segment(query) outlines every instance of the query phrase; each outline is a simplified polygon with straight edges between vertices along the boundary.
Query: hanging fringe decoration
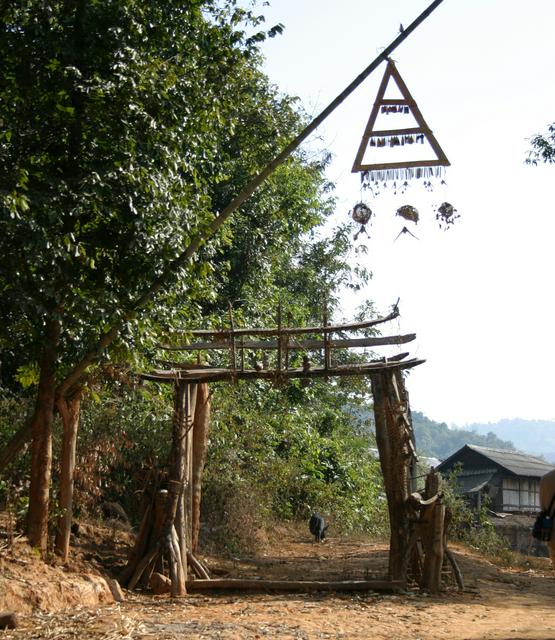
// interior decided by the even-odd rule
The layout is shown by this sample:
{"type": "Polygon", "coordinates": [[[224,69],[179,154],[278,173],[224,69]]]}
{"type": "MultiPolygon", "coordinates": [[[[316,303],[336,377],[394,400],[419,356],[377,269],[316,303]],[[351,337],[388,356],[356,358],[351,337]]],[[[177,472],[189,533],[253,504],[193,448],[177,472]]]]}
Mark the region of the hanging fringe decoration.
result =
{"type": "Polygon", "coordinates": [[[413,167],[401,168],[397,167],[388,169],[386,168],[370,171],[365,171],[361,173],[361,181],[364,186],[368,185],[372,182],[405,181],[413,179],[428,178],[439,178],[443,179],[445,171],[443,167],[413,167]]]}
{"type": "Polygon", "coordinates": [[[389,61],[356,156],[352,172],[363,172],[362,183],[368,185],[372,182],[386,182],[390,180],[407,180],[422,178],[443,177],[444,167],[451,165],[445,154],[424,119],[417,105],[392,61],[389,61]],[[435,159],[418,161],[401,161],[377,163],[364,163],[364,157],[368,146],[376,149],[385,148],[402,147],[406,145],[423,144],[427,142],[435,154],[435,159]],[[418,126],[404,127],[386,130],[375,130],[376,119],[380,112],[384,114],[399,114],[412,116],[418,126]],[[403,98],[388,99],[384,97],[391,78],[394,80],[403,98]]]}

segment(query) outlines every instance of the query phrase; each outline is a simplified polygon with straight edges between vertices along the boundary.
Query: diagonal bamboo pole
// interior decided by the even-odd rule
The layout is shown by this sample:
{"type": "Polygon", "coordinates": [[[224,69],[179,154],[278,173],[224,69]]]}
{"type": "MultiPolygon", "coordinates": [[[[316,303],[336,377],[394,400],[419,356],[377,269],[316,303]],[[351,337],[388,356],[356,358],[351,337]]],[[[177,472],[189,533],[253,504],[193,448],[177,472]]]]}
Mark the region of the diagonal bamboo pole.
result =
{"type": "Polygon", "coordinates": [[[173,273],[193,256],[207,239],[211,237],[226,221],[257,189],[320,125],[385,59],[444,1],[435,0],[370,63],[313,121],[249,182],[235,198],[220,212],[204,230],[199,231],[179,256],[165,268],[160,276],[152,282],[132,305],[122,319],[111,327],[102,337],[95,348],[88,352],[60,385],[59,391],[62,395],[81,377],[89,365],[93,363],[117,336],[123,323],[127,321],[159,292],[173,273]]]}
{"type": "MultiPolygon", "coordinates": [[[[370,63],[317,117],[245,186],[242,190],[204,229],[199,231],[191,240],[189,244],[162,272],[129,307],[119,320],[113,323],[101,337],[95,346],[86,353],[56,389],[57,395],[64,396],[82,378],[88,367],[101,357],[102,353],[117,337],[124,323],[128,321],[153,298],[159,293],[173,273],[194,256],[197,251],[256,190],[320,125],[385,59],[441,4],[443,0],[435,0],[370,63]]],[[[29,439],[31,431],[31,424],[29,420],[16,434],[0,454],[0,470],[14,458],[29,439]]]]}

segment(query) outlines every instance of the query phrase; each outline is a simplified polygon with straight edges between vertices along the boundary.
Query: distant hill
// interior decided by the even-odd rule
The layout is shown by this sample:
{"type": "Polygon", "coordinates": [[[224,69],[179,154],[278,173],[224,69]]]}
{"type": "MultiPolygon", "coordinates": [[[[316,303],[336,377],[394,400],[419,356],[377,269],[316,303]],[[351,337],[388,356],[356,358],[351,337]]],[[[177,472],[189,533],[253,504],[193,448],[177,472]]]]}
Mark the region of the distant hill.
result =
{"type": "Polygon", "coordinates": [[[442,460],[448,457],[466,444],[471,444],[501,449],[515,449],[513,442],[501,439],[493,433],[480,434],[470,428],[463,429],[459,428],[451,429],[444,423],[438,423],[428,418],[423,414],[417,411],[412,411],[412,417],[417,449],[422,454],[436,457],[442,460]]]}
{"type": "MultiPolygon", "coordinates": [[[[418,454],[424,456],[434,457],[441,460],[445,459],[466,444],[472,444],[501,449],[515,449],[513,442],[501,439],[493,433],[481,434],[473,430],[457,428],[450,429],[446,423],[439,423],[430,419],[420,412],[411,411],[418,454]]],[[[373,434],[375,430],[373,412],[369,409],[350,405],[347,409],[356,419],[360,430],[369,434],[373,434]]]]}
{"type": "Polygon", "coordinates": [[[517,449],[535,455],[544,457],[548,461],[555,464],[555,421],[514,419],[503,419],[496,423],[481,424],[477,423],[464,426],[463,430],[473,430],[482,435],[490,433],[500,438],[511,440],[517,449]]]}

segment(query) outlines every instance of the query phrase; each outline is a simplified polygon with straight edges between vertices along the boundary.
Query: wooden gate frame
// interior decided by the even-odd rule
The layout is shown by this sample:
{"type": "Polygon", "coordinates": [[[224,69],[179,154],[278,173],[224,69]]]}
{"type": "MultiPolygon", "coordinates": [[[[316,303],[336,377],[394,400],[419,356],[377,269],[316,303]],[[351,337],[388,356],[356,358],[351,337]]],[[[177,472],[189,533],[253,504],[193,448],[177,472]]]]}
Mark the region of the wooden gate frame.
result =
{"type": "MultiPolygon", "coordinates": [[[[174,408],[168,489],[155,492],[148,502],[136,542],[120,581],[129,588],[147,584],[152,572],[163,567],[162,556],[168,560],[172,596],[184,595],[189,590],[225,588],[267,588],[289,590],[310,589],[311,582],[278,584],[257,580],[254,586],[235,580],[209,580],[205,567],[194,556],[199,520],[199,509],[193,514],[193,493],[199,494],[205,451],[195,453],[203,459],[195,465],[193,447],[195,429],[206,429],[206,406],[199,417],[197,397],[202,394],[204,406],[208,401],[207,386],[209,382],[266,379],[278,382],[290,379],[362,375],[371,378],[377,443],[387,499],[390,523],[389,581],[358,581],[342,584],[345,589],[385,589],[406,588],[410,572],[422,588],[435,592],[440,591],[442,567],[445,553],[445,512],[437,479],[427,483],[436,488],[423,497],[415,492],[416,464],[417,460],[408,393],[402,372],[426,362],[404,353],[359,364],[333,365],[333,350],[386,345],[400,345],[415,339],[415,334],[344,339],[334,339],[332,334],[363,330],[393,320],[400,315],[396,305],[388,316],[365,322],[331,325],[325,319],[322,326],[298,328],[283,327],[278,313],[278,328],[234,328],[219,330],[193,330],[186,333],[197,342],[161,347],[168,351],[191,352],[207,350],[224,350],[229,352],[230,366],[225,368],[168,361],[160,361],[166,368],[140,374],[142,380],[171,384],[174,388],[174,408]],[[245,350],[277,350],[276,367],[270,370],[259,363],[253,368],[245,368],[245,350]],[[289,353],[295,350],[323,352],[323,366],[313,367],[306,355],[301,368],[289,368],[289,353]],[[200,579],[187,580],[187,564],[200,579]],[[320,334],[320,339],[298,337],[307,334],[320,334]]],[[[453,557],[449,553],[455,576],[461,576],[453,557]]],[[[328,588],[341,589],[339,583],[329,583],[328,588]]],[[[326,588],[321,582],[312,588],[326,588]]]]}

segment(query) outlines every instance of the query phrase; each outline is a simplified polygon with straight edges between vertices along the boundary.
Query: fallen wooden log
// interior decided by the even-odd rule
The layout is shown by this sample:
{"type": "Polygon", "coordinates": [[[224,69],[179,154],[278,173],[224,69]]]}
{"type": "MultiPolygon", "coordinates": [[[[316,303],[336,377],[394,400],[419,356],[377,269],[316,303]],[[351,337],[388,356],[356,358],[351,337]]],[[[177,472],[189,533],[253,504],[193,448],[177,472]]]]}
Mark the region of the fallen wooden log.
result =
{"type": "Polygon", "coordinates": [[[399,580],[370,580],[334,581],[310,581],[304,580],[298,581],[282,580],[213,578],[209,580],[198,579],[187,581],[187,592],[214,590],[228,590],[296,592],[331,591],[340,591],[344,592],[357,591],[398,591],[406,588],[406,582],[399,580]]]}

